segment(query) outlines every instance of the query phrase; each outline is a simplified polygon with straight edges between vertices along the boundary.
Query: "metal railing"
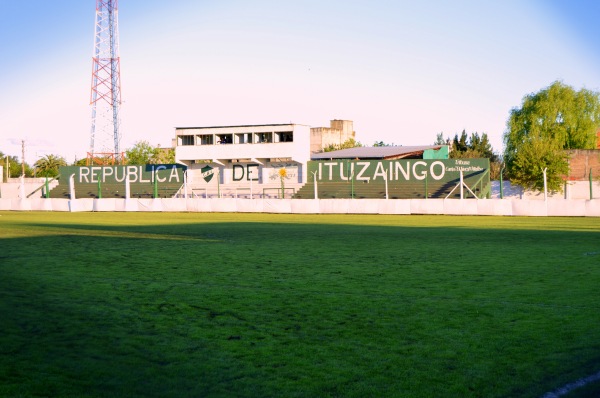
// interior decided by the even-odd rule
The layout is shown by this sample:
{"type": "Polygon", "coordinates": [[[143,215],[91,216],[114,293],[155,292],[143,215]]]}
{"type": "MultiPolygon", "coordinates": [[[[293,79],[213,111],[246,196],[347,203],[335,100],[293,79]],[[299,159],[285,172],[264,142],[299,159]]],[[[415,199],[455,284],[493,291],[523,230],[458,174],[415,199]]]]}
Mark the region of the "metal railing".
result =
{"type": "Polygon", "coordinates": [[[26,198],[29,198],[36,193],[41,190],[45,189],[42,194],[45,198],[49,198],[49,184],[53,181],[59,179],[60,175],[59,175],[49,180],[47,180],[39,187],[27,195],[26,198]]]}

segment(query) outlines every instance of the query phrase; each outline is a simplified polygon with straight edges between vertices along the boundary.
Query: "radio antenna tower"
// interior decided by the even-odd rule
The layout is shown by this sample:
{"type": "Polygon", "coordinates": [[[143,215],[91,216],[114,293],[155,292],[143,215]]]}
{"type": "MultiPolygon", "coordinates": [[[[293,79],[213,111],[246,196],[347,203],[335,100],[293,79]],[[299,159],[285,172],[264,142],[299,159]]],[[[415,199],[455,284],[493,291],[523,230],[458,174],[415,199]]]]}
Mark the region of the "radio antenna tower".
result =
{"type": "Polygon", "coordinates": [[[119,129],[119,109],[121,102],[120,69],[118,25],[118,0],[96,0],[96,13],[94,51],[92,73],[91,95],[92,115],[90,151],[88,155],[88,163],[112,163],[121,161],[120,143],[121,137],[119,129]]]}

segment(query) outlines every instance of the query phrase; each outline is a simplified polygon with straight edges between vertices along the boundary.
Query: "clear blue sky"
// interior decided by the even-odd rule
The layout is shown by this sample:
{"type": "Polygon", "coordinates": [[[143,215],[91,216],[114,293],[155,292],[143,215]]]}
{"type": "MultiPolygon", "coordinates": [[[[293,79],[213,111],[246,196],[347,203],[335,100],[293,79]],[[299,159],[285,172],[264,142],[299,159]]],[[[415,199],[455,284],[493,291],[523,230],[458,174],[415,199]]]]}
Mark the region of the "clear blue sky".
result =
{"type": "MultiPolygon", "coordinates": [[[[510,109],[519,106],[524,95],[540,90],[558,79],[574,87],[600,91],[600,23],[600,1],[520,0],[486,1],[474,0],[412,1],[394,0],[301,0],[293,1],[270,0],[120,0],[119,19],[121,58],[123,148],[131,147],[136,141],[146,140],[154,145],[169,146],[176,127],[294,122],[314,126],[328,126],[330,119],[353,119],[358,141],[370,145],[377,140],[404,145],[432,144],[438,132],[450,137],[461,131],[487,133],[498,152],[510,109]]],[[[20,157],[20,140],[26,139],[26,160],[31,163],[45,154],[60,154],[70,162],[87,154],[91,122],[90,92],[95,10],[95,0],[27,1],[0,0],[0,151],[20,157]]]]}

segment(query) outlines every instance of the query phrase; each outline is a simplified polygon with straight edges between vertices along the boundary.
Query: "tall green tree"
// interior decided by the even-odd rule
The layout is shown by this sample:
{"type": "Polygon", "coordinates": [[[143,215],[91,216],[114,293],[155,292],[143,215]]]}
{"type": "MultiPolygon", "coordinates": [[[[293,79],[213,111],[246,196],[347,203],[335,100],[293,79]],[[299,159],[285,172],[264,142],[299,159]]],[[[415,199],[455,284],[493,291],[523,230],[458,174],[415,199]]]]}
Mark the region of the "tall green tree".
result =
{"type": "Polygon", "coordinates": [[[134,146],[126,151],[126,158],[128,164],[136,165],[140,165],[151,164],[151,160],[156,156],[157,149],[149,144],[148,141],[139,141],[134,144],[134,146]]]}
{"type": "Polygon", "coordinates": [[[456,159],[475,158],[488,158],[490,161],[490,178],[494,180],[499,179],[501,168],[501,163],[500,156],[494,151],[492,146],[486,133],[482,133],[481,137],[477,131],[468,135],[465,129],[460,133],[460,137],[457,133],[452,140],[449,137],[444,140],[443,133],[439,133],[436,137],[435,145],[450,145],[450,158],[456,159]]]}
{"type": "Polygon", "coordinates": [[[441,132],[437,134],[436,139],[434,143],[434,145],[450,145],[450,139],[444,139],[444,137],[443,132],[441,132]]]}
{"type": "Polygon", "coordinates": [[[393,143],[391,144],[386,143],[383,141],[375,141],[373,145],[373,147],[384,147],[391,146],[395,145],[393,143]]]}
{"type": "Polygon", "coordinates": [[[436,137],[435,145],[451,145],[450,156],[452,158],[489,158],[491,162],[499,162],[499,155],[494,151],[487,134],[483,132],[481,136],[476,132],[470,134],[470,137],[465,130],[462,130],[460,137],[457,133],[451,141],[450,138],[443,139],[443,133],[439,133],[436,137]]]}
{"type": "Polygon", "coordinates": [[[175,163],[175,152],[173,148],[161,148],[160,146],[154,147],[146,141],[139,141],[134,144],[134,146],[125,152],[128,165],[129,164],[135,165],[156,164],[170,164],[175,163]]]}
{"type": "Polygon", "coordinates": [[[567,175],[569,170],[567,152],[557,147],[555,143],[549,140],[537,139],[532,139],[521,144],[519,148],[519,154],[512,159],[509,174],[511,182],[516,183],[528,189],[543,191],[544,187],[543,176],[546,168],[547,182],[547,188],[551,191],[561,191],[564,181],[563,176],[567,175]]]}
{"type": "Polygon", "coordinates": [[[468,140],[467,134],[465,130],[463,130],[459,139],[458,133],[457,135],[456,133],[453,141],[453,148],[452,152],[461,153],[465,152],[469,149],[468,140]]]}
{"type": "Polygon", "coordinates": [[[72,166],[87,166],[88,162],[87,158],[83,158],[81,159],[75,160],[72,164],[72,166]]]}
{"type": "Polygon", "coordinates": [[[35,171],[35,175],[39,177],[54,177],[58,176],[59,172],[59,167],[68,165],[66,161],[63,157],[55,155],[46,155],[36,161],[34,165],[35,171]]]}
{"type": "Polygon", "coordinates": [[[154,156],[151,160],[151,164],[175,164],[175,150],[172,148],[163,148],[157,147],[154,156]]]}
{"type": "Polygon", "coordinates": [[[8,156],[6,155],[1,151],[0,152],[0,166],[2,166],[2,176],[0,176],[0,181],[6,182],[7,174],[8,176],[7,169],[7,164],[8,156]]]}
{"type": "MultiPolygon", "coordinates": [[[[3,176],[0,180],[4,181],[6,180],[7,168],[8,170],[8,178],[19,178],[22,174],[22,162],[18,157],[14,156],[6,155],[0,152],[1,160],[0,158],[0,163],[3,167],[3,176]]],[[[25,166],[25,176],[29,177],[33,176],[33,170],[30,165],[26,163],[25,166]]]]}
{"type": "Polygon", "coordinates": [[[600,127],[600,93],[584,89],[577,91],[571,87],[557,81],[536,93],[525,95],[520,108],[512,108],[507,124],[507,129],[504,135],[504,160],[511,181],[528,189],[542,190],[544,186],[542,170],[547,169],[547,186],[552,191],[561,191],[563,176],[568,175],[568,158],[564,151],[570,149],[595,149],[596,133],[600,127]]]}

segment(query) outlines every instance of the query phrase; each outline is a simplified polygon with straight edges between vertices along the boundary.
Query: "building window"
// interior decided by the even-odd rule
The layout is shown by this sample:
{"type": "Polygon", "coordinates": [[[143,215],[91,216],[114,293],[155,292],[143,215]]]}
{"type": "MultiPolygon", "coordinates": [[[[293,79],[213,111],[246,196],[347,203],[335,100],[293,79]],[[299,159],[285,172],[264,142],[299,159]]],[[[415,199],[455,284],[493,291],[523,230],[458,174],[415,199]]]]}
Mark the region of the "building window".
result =
{"type": "Polygon", "coordinates": [[[293,142],[293,133],[292,131],[288,131],[286,132],[276,132],[275,135],[275,142],[293,142]]]}
{"type": "Polygon", "coordinates": [[[232,144],[233,142],[233,135],[231,134],[219,134],[217,135],[216,136],[218,145],[219,144],[232,144]]]}
{"type": "Polygon", "coordinates": [[[252,133],[238,133],[236,134],[235,135],[235,143],[238,144],[243,144],[252,143],[252,133]]]}
{"type": "Polygon", "coordinates": [[[200,145],[212,145],[214,142],[214,137],[211,133],[210,135],[200,135],[198,136],[198,140],[200,143],[200,145]]]}
{"type": "Polygon", "coordinates": [[[179,145],[181,146],[185,146],[194,145],[194,136],[192,135],[182,135],[178,137],[179,139],[179,145]]]}
{"type": "Polygon", "coordinates": [[[273,142],[272,138],[272,133],[270,132],[268,133],[255,133],[255,138],[254,142],[257,143],[269,143],[273,142]]]}

